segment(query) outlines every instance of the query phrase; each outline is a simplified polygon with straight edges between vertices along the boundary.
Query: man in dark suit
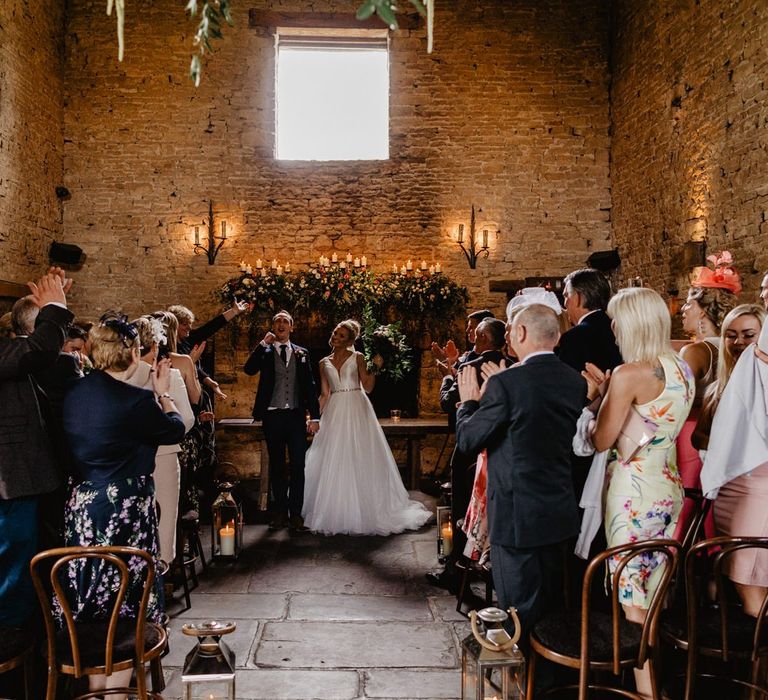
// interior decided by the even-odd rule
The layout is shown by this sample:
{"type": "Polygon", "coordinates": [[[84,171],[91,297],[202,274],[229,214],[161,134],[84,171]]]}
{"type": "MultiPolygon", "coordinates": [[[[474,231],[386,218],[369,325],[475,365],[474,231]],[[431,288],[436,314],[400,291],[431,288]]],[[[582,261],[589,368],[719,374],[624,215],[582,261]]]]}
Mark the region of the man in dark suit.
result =
{"type": "Polygon", "coordinates": [[[557,355],[561,360],[579,372],[584,371],[587,362],[595,364],[602,370],[613,369],[623,362],[611,326],[611,321],[605,312],[611,295],[610,281],[600,272],[589,268],[572,272],[565,277],[563,294],[565,309],[573,326],[561,336],[557,355]]]}
{"type": "Polygon", "coordinates": [[[40,403],[30,375],[54,364],[66,337],[66,327],[73,317],[66,307],[66,292],[72,284],[57,267],[53,269],[36,284],[30,283],[32,298],[40,310],[32,333],[26,338],[0,339],[0,626],[23,625],[33,612],[35,602],[28,567],[37,547],[37,514],[39,497],[56,489],[60,482],[58,466],[47,434],[40,403]]]}
{"type": "Polygon", "coordinates": [[[493,375],[486,381],[482,398],[475,371],[463,368],[459,376],[459,390],[462,402],[457,413],[457,446],[465,453],[488,448],[488,515],[493,577],[500,608],[517,607],[523,628],[523,640],[546,609],[556,608],[562,599],[563,547],[566,540],[579,532],[579,518],[571,479],[570,453],[577,420],[586,401],[587,384],[583,378],[554,355],[553,350],[559,338],[559,326],[556,314],[550,307],[532,303],[516,315],[508,329],[511,349],[522,364],[493,375]]]}
{"type": "Polygon", "coordinates": [[[273,519],[270,524],[271,530],[289,525],[293,531],[305,530],[301,516],[304,494],[304,474],[307,431],[314,433],[319,429],[319,401],[307,350],[290,342],[290,335],[293,329],[293,319],[287,311],[280,311],[273,317],[271,330],[251,354],[244,366],[247,375],[261,374],[252,414],[255,420],[262,420],[269,458],[270,483],[274,505],[273,519]],[[285,472],[286,447],[288,449],[290,482],[286,481],[285,472]],[[305,418],[307,411],[311,417],[308,425],[305,418]]]}

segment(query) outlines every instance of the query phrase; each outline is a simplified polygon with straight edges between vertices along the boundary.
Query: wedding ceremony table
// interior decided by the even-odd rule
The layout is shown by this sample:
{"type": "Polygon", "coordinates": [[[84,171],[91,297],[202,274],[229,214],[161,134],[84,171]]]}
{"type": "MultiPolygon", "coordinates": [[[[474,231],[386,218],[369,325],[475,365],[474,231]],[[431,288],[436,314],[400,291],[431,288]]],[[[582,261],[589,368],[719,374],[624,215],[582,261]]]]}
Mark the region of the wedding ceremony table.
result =
{"type": "MultiPolygon", "coordinates": [[[[398,420],[380,418],[379,422],[388,440],[392,438],[405,439],[407,455],[405,484],[411,490],[417,490],[421,473],[421,445],[423,438],[429,435],[440,434],[444,435],[448,433],[448,418],[438,417],[436,418],[402,418],[398,420]]],[[[228,434],[237,434],[241,436],[249,436],[255,442],[263,442],[265,438],[261,421],[256,421],[251,418],[228,418],[217,421],[217,428],[228,434]]],[[[261,502],[265,503],[268,486],[268,459],[263,459],[261,464],[260,485],[263,498],[261,502]]],[[[262,448],[262,454],[266,454],[266,450],[262,448]]]]}

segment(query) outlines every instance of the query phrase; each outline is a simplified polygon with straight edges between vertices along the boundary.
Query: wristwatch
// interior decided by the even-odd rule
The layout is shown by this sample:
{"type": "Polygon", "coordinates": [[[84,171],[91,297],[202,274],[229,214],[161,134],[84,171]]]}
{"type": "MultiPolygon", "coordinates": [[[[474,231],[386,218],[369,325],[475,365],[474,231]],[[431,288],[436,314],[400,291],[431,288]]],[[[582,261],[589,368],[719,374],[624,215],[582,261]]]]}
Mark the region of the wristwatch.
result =
{"type": "Polygon", "coordinates": [[[173,398],[170,394],[166,392],[158,396],[158,399],[164,398],[168,399],[173,400],[173,398]]]}

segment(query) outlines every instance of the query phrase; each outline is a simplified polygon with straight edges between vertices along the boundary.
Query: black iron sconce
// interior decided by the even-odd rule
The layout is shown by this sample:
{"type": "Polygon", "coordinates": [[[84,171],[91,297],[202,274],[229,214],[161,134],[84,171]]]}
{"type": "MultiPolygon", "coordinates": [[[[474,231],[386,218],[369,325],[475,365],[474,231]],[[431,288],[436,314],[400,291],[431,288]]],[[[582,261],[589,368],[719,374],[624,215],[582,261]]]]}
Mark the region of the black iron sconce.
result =
{"type": "Polygon", "coordinates": [[[207,226],[208,230],[207,239],[207,246],[201,244],[199,226],[195,226],[194,231],[195,240],[194,247],[194,253],[197,254],[203,253],[207,256],[209,265],[213,265],[219,251],[227,239],[227,221],[221,220],[220,235],[216,236],[215,231],[212,201],[209,201],[209,210],[207,226]]]}
{"type": "Polygon", "coordinates": [[[482,229],[480,242],[478,239],[476,229],[476,218],[474,205],[472,205],[469,229],[469,235],[465,245],[465,237],[464,224],[459,224],[457,232],[456,241],[468,260],[470,269],[476,269],[477,261],[480,256],[487,259],[489,256],[489,232],[487,228],[482,229]],[[478,249],[479,241],[481,244],[478,249]]]}

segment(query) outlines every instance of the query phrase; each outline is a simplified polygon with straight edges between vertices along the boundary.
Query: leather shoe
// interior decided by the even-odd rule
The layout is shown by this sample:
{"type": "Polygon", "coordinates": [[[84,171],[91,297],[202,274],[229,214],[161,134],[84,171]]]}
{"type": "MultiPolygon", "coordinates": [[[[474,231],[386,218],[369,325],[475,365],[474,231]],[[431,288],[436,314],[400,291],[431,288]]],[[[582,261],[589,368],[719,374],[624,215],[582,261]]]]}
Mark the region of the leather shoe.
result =
{"type": "Polygon", "coordinates": [[[425,576],[426,580],[430,585],[447,590],[450,592],[455,594],[457,591],[456,579],[454,574],[447,569],[442,570],[444,571],[431,571],[426,573],[425,576]]]}
{"type": "Polygon", "coordinates": [[[304,525],[303,517],[299,516],[291,516],[289,526],[291,532],[298,533],[308,532],[309,528],[304,525]]]}
{"type": "Polygon", "coordinates": [[[272,532],[286,527],[288,526],[288,520],[285,515],[281,515],[276,517],[271,520],[268,526],[268,531],[272,532]]]}

